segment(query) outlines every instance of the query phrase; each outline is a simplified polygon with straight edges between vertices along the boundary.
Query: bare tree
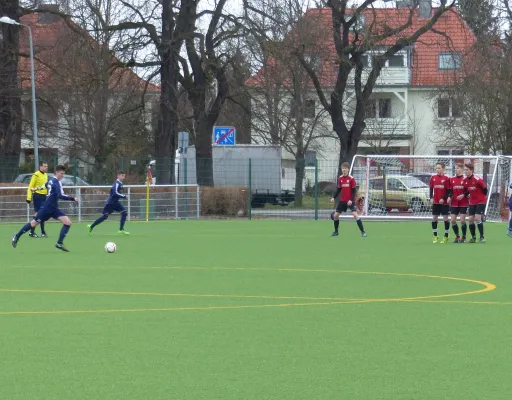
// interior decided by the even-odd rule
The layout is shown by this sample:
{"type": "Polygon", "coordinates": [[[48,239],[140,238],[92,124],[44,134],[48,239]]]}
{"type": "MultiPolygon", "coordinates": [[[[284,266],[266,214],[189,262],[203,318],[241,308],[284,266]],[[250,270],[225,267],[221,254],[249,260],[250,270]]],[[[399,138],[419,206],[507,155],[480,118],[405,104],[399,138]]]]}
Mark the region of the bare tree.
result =
{"type": "Polygon", "coordinates": [[[366,126],[365,115],[367,104],[386,61],[395,54],[418,41],[423,34],[431,29],[442,15],[455,6],[455,0],[441,0],[439,7],[435,8],[431,17],[421,20],[421,24],[416,23],[419,3],[414,1],[407,11],[390,9],[381,12],[379,18],[374,7],[378,0],[366,0],[352,9],[348,8],[348,0],[327,0],[322,2],[330,11],[330,28],[323,24],[321,29],[331,29],[332,42],[326,41],[318,43],[313,47],[301,47],[295,49],[295,53],[312,80],[321,104],[330,115],[333,128],[340,141],[339,163],[351,160],[356,151],[366,126]],[[322,60],[325,67],[320,71],[316,71],[309,61],[310,55],[322,47],[327,47],[334,43],[335,59],[322,60]],[[374,62],[367,78],[363,79],[363,54],[383,43],[388,43],[383,52],[374,57],[374,62]],[[352,83],[355,96],[355,107],[352,119],[347,120],[347,111],[345,103],[347,91],[352,83]],[[325,84],[322,73],[332,69],[336,70],[333,86],[325,84]],[[390,18],[381,18],[387,12],[390,18]],[[363,25],[363,15],[366,21],[363,25]]]}
{"type": "MultiPolygon", "coordinates": [[[[248,81],[248,92],[251,98],[252,128],[253,140],[268,144],[279,145],[295,158],[295,206],[302,206],[302,195],[305,172],[306,153],[310,150],[314,150],[322,139],[334,137],[331,131],[327,113],[322,107],[318,107],[318,100],[310,78],[293,52],[296,47],[309,46],[319,41],[322,34],[314,20],[299,19],[308,3],[300,0],[283,0],[273,1],[262,0],[250,3],[253,8],[266,11],[264,16],[257,11],[246,10],[246,17],[250,31],[247,41],[247,48],[256,68],[261,67],[255,77],[248,81]]],[[[317,63],[328,54],[316,54],[316,58],[308,61],[313,64],[317,63]]]]}
{"type": "Polygon", "coordinates": [[[86,3],[68,4],[68,10],[73,16],[73,22],[62,20],[57,14],[50,14],[52,27],[57,31],[57,40],[38,44],[36,51],[40,73],[45,81],[38,92],[39,114],[41,121],[41,144],[51,147],[64,147],[68,155],[79,159],[93,167],[91,177],[92,183],[103,183],[105,179],[107,159],[128,150],[126,137],[137,138],[143,131],[149,140],[150,120],[150,110],[145,110],[145,99],[146,83],[128,68],[118,67],[114,52],[120,52],[119,38],[112,32],[101,29],[116,17],[116,8],[113,0],[91,2],[86,3]],[[123,148],[119,145],[123,141],[123,148]]]}

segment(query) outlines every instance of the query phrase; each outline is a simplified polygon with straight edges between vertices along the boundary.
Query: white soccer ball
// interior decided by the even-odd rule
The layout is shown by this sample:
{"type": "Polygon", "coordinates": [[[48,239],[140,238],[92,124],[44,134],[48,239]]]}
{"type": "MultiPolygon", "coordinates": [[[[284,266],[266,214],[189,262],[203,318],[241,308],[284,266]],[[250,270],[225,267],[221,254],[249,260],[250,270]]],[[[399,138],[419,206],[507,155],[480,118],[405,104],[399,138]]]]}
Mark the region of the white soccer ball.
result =
{"type": "Polygon", "coordinates": [[[105,246],[105,251],[108,253],[114,253],[116,250],[116,244],[112,242],[107,242],[105,246]]]}

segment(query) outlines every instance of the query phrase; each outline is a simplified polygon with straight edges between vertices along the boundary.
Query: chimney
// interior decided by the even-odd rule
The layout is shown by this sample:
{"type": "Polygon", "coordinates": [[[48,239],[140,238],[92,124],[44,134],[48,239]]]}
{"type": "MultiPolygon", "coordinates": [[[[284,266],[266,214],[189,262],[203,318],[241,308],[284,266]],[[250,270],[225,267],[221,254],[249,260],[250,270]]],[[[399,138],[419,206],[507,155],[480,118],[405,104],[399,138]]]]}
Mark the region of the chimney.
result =
{"type": "Polygon", "coordinates": [[[38,8],[38,24],[52,24],[59,20],[61,17],[51,12],[59,12],[60,8],[58,4],[40,4],[38,8]]]}

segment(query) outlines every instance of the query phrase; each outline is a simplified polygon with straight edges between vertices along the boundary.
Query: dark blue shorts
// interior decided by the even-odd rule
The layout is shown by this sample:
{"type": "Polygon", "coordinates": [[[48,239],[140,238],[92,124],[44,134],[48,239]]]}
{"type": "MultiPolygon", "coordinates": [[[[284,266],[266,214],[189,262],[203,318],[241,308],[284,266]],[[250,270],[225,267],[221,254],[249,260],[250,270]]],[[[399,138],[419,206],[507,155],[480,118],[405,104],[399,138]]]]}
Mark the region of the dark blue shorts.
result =
{"type": "Polygon", "coordinates": [[[39,194],[35,193],[34,195],[33,193],[33,200],[34,210],[36,213],[39,212],[46,199],[46,195],[39,194]]]}
{"type": "Polygon", "coordinates": [[[115,212],[123,213],[121,212],[125,211],[125,209],[123,205],[119,203],[114,203],[116,204],[109,204],[105,205],[105,206],[102,213],[105,214],[111,214],[115,212]]]}
{"type": "Polygon", "coordinates": [[[58,209],[49,209],[45,210],[44,207],[35,215],[34,220],[39,223],[47,221],[52,218],[57,219],[66,215],[62,210],[58,209]]]}

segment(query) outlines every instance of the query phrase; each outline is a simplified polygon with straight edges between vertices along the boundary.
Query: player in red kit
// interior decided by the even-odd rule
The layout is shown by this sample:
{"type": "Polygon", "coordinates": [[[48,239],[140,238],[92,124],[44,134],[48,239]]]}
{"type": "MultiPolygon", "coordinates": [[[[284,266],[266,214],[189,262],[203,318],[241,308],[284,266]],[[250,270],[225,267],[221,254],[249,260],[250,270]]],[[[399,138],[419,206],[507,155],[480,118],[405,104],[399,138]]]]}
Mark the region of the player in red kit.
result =
{"type": "Polygon", "coordinates": [[[457,163],[455,171],[456,175],[450,178],[450,196],[447,201],[450,205],[450,209],[452,228],[456,236],[454,243],[465,243],[467,230],[466,218],[467,210],[469,203],[468,199],[465,195],[465,188],[463,182],[465,178],[464,173],[464,165],[461,163],[457,163]],[[460,216],[462,234],[461,238],[459,234],[459,228],[457,224],[457,216],[460,216]],[[459,200],[460,195],[464,196],[459,200]]]}
{"type": "Polygon", "coordinates": [[[474,175],[474,165],[471,163],[466,163],[464,169],[466,177],[463,181],[463,183],[465,190],[464,196],[469,197],[469,207],[468,211],[469,219],[469,229],[472,237],[469,241],[469,243],[476,243],[476,236],[475,221],[478,228],[480,236],[479,241],[481,243],[485,243],[483,221],[482,216],[485,212],[487,197],[487,188],[484,180],[479,178],[474,175]]]}
{"type": "Polygon", "coordinates": [[[448,218],[449,210],[449,206],[447,201],[450,193],[449,178],[444,174],[445,164],[441,162],[436,164],[436,175],[431,176],[430,185],[430,197],[432,204],[432,212],[433,216],[432,223],[432,228],[434,237],[433,239],[433,243],[438,243],[438,232],[437,228],[439,215],[443,216],[445,229],[445,233],[441,243],[447,243],[448,239],[450,224],[448,218]]]}
{"type": "Polygon", "coordinates": [[[348,174],[350,166],[346,161],[342,165],[342,174],[338,179],[337,184],[338,188],[336,192],[330,200],[333,204],[335,200],[339,195],[339,200],[335,211],[330,217],[334,220],[334,231],[331,236],[338,236],[339,216],[342,212],[346,212],[349,208],[361,232],[361,237],[366,237],[367,235],[363,227],[363,224],[355,208],[356,186],[356,182],[354,178],[348,174]]]}

